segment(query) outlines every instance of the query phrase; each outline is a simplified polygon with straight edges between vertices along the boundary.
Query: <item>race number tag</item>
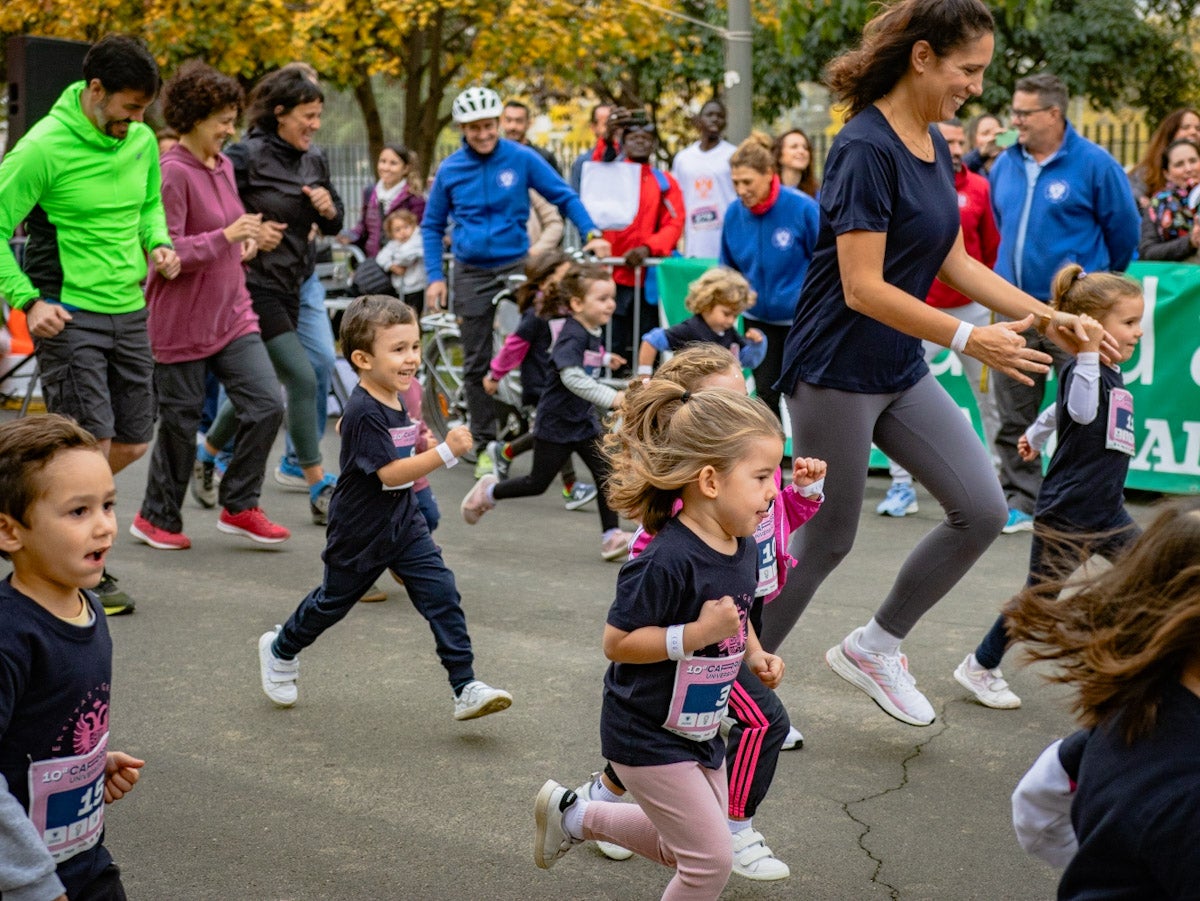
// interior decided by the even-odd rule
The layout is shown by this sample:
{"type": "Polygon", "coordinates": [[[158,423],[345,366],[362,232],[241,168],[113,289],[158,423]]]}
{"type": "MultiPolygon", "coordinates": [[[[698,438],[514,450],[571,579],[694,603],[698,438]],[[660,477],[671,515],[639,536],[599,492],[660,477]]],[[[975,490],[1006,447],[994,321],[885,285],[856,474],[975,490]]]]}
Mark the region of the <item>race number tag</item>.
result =
{"type": "Polygon", "coordinates": [[[106,753],[108,737],[106,732],[92,751],[83,755],[51,759],[32,763],[29,770],[30,818],[57,864],[94,846],[99,841],[103,828],[103,817],[106,753]]]}
{"type": "Polygon", "coordinates": [[[675,680],[667,719],[662,726],[668,731],[694,741],[706,741],[718,734],[721,720],[727,708],[729,695],[743,658],[744,652],[725,657],[691,657],[677,662],[675,680]]]}
{"type": "MultiPolygon", "coordinates": [[[[396,450],[396,459],[405,459],[413,456],[415,448],[419,435],[420,428],[419,423],[406,426],[387,429],[396,450]]],[[[400,485],[390,487],[384,486],[384,490],[399,490],[409,488],[415,483],[411,481],[400,485]]]]}
{"type": "Polygon", "coordinates": [[[1131,456],[1135,454],[1133,399],[1131,393],[1123,389],[1115,388],[1110,391],[1105,447],[1131,456]]]}
{"type": "Polygon", "coordinates": [[[779,587],[775,525],[775,509],[773,503],[767,515],[754,532],[758,563],[758,582],[754,597],[764,597],[776,591],[779,587]]]}

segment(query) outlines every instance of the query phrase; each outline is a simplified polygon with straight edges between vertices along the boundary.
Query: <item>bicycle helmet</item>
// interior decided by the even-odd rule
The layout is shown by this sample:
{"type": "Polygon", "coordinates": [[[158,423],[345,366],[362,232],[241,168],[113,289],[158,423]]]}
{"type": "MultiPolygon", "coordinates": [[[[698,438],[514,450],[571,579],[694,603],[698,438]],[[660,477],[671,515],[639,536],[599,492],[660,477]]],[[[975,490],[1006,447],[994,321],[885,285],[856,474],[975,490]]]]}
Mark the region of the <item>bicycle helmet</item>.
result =
{"type": "Polygon", "coordinates": [[[452,116],[455,123],[463,124],[490,118],[499,118],[503,109],[503,104],[499,95],[491,89],[478,87],[470,87],[460,93],[452,103],[452,116]]]}

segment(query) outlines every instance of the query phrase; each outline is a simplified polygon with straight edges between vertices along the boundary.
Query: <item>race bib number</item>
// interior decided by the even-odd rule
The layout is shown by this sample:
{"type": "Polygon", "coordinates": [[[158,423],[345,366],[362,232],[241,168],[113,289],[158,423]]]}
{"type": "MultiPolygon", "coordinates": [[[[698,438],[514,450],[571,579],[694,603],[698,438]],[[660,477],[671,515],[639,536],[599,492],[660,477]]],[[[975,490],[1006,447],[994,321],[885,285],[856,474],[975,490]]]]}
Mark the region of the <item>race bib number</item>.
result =
{"type": "Polygon", "coordinates": [[[766,517],[759,525],[754,534],[756,545],[758,564],[758,582],[755,597],[764,597],[776,591],[779,587],[777,557],[774,511],[774,504],[766,517]]]}
{"type": "Polygon", "coordinates": [[[1131,456],[1135,454],[1133,399],[1131,393],[1123,389],[1115,388],[1110,391],[1105,447],[1131,456]]]}
{"type": "Polygon", "coordinates": [[[719,213],[716,207],[700,207],[690,211],[690,219],[693,230],[715,230],[720,228],[721,224],[719,213]]]}
{"type": "Polygon", "coordinates": [[[29,771],[30,818],[56,863],[60,863],[96,845],[103,830],[103,818],[106,752],[108,736],[107,732],[91,752],[82,755],[52,759],[31,763],[29,771]]]}
{"type": "Polygon", "coordinates": [[[599,350],[584,350],[582,364],[585,371],[589,376],[593,376],[599,369],[603,368],[605,360],[606,354],[603,348],[599,350]]]}
{"type": "MultiPolygon", "coordinates": [[[[419,424],[411,424],[411,425],[393,428],[389,428],[389,433],[396,451],[396,459],[405,459],[413,456],[415,448],[419,435],[420,428],[419,424]]],[[[395,486],[384,486],[385,491],[406,489],[411,487],[414,483],[410,482],[395,486]]]]}
{"type": "Polygon", "coordinates": [[[678,661],[668,716],[662,727],[668,731],[694,741],[706,741],[718,734],[721,720],[727,709],[729,695],[741,664],[744,653],[739,653],[726,657],[694,657],[678,661]]]}

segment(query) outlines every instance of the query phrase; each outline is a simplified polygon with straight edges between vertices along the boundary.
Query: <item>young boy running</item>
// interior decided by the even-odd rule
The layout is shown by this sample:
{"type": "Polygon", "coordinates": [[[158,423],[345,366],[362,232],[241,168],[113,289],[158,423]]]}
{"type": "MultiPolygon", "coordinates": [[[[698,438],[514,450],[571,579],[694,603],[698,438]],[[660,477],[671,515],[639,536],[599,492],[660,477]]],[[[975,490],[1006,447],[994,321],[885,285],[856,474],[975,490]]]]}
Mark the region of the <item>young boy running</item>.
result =
{"type": "Polygon", "coordinates": [[[108,752],[112,645],[101,604],[91,591],[100,583],[116,531],[113,475],[102,447],[93,436],[66,417],[52,414],[0,424],[0,555],[13,561],[13,573],[0,583],[0,884],[5,898],[38,899],[86,898],[98,901],[125,901],[119,871],[103,844],[104,806],[132,790],[144,762],[121,752],[108,752]]]}
{"type": "Polygon", "coordinates": [[[464,426],[450,430],[442,444],[414,454],[420,426],[412,421],[399,398],[415,377],[420,365],[420,335],[413,309],[397,298],[371,294],[356,299],[345,312],[341,328],[342,351],[360,378],[342,416],[341,474],[330,504],[324,582],[305,597],[285,625],[262,634],[258,643],[262,689],[276,706],[292,707],[297,701],[298,654],[331,626],[342,619],[387,568],[402,580],[415,608],[428,620],[455,696],[454,719],[466,720],[505,710],[513,702],[510,694],[475,679],[471,644],[453,574],[446,566],[410,488],[415,480],[441,467],[457,465],[458,457],[472,447],[472,436],[464,426]]]}

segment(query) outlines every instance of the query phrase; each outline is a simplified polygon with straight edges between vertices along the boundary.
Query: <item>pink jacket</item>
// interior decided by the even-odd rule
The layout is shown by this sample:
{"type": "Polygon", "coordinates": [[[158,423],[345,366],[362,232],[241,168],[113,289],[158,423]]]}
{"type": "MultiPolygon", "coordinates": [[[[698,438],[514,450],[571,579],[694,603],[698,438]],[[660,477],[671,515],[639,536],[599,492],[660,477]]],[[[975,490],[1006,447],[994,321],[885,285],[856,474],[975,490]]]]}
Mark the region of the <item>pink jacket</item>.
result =
{"type": "MultiPolygon", "coordinates": [[[[422,413],[422,387],[418,380],[413,378],[408,389],[401,394],[400,398],[411,420],[420,424],[419,435],[413,453],[417,454],[437,445],[430,430],[421,419],[422,413]]],[[[425,475],[413,482],[411,491],[415,493],[429,487],[429,480],[425,475]]]]}

